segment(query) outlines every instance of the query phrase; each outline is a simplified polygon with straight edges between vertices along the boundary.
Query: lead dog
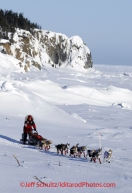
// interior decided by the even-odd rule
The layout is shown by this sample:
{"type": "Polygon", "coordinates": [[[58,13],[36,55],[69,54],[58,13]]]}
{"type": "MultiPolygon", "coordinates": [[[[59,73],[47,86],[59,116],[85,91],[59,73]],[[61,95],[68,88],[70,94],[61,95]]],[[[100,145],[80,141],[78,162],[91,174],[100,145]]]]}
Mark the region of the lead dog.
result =
{"type": "Polygon", "coordinates": [[[102,152],[102,148],[100,148],[96,150],[88,150],[87,153],[90,158],[91,156],[91,161],[90,159],[91,163],[93,160],[95,164],[96,163],[96,159],[98,159],[101,165],[101,163],[100,156],[102,152]]]}
{"type": "Polygon", "coordinates": [[[60,151],[63,156],[63,152],[65,152],[65,156],[68,152],[68,151],[70,144],[69,143],[65,144],[61,144],[55,145],[55,146],[57,150],[57,154],[59,154],[60,151]]]}
{"type": "Polygon", "coordinates": [[[104,162],[106,160],[109,164],[110,162],[110,160],[112,156],[113,151],[110,149],[109,151],[105,151],[104,154],[104,162]]]}

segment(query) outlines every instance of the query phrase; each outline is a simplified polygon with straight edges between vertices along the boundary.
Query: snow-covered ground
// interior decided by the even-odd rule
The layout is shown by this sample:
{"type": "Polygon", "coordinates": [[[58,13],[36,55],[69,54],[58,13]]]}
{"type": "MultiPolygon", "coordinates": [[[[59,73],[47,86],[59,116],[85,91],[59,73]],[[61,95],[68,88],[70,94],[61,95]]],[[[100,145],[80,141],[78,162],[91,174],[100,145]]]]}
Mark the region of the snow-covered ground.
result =
{"type": "Polygon", "coordinates": [[[12,192],[16,193],[33,192],[31,193],[42,192],[49,192],[66,193],[70,192],[81,193],[93,192],[97,193],[110,192],[130,193],[132,188],[132,109],[132,67],[120,66],[94,65],[93,69],[82,71],[75,70],[72,68],[53,68],[47,65],[40,71],[33,67],[29,73],[20,73],[21,71],[16,65],[16,60],[11,57],[0,53],[0,120],[0,191],[6,193],[12,192]],[[88,158],[73,158],[68,155],[64,156],[56,154],[55,144],[70,143],[70,147],[79,143],[80,146],[84,145],[91,149],[99,148],[99,132],[101,139],[101,144],[103,149],[103,153],[111,148],[113,152],[111,163],[103,162],[103,154],[101,157],[102,164],[90,162],[88,158]],[[37,147],[19,144],[23,128],[24,119],[27,114],[33,114],[39,134],[53,142],[49,151],[38,150],[37,147]],[[61,182],[74,183],[86,182],[91,183],[115,183],[116,187],[112,188],[82,187],[50,187],[37,187],[40,185],[38,180],[34,179],[36,175],[42,182],[49,183],[57,183],[61,182]],[[13,155],[15,155],[22,166],[19,167],[13,155]],[[21,187],[28,182],[29,187],[21,187]]]}

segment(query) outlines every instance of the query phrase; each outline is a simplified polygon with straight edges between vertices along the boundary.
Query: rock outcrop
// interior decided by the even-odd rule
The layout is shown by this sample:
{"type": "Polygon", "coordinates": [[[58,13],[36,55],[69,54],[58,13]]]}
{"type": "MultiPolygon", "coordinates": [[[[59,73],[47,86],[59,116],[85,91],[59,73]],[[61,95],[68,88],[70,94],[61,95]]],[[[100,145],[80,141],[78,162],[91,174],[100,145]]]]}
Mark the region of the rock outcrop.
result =
{"type": "Polygon", "coordinates": [[[32,33],[32,34],[28,31],[27,31],[20,29],[16,29],[16,31],[13,36],[9,32],[9,40],[0,39],[0,52],[11,55],[20,60],[19,65],[20,63],[20,67],[24,66],[25,71],[28,71],[32,66],[37,67],[40,71],[42,66],[44,66],[46,62],[47,63],[54,67],[58,66],[62,67],[67,66],[71,66],[75,68],[78,67],[86,68],[91,68],[93,63],[92,62],[92,58],[91,53],[89,49],[79,36],[74,36],[70,38],[69,38],[63,34],[47,31],[35,29],[32,33]]]}

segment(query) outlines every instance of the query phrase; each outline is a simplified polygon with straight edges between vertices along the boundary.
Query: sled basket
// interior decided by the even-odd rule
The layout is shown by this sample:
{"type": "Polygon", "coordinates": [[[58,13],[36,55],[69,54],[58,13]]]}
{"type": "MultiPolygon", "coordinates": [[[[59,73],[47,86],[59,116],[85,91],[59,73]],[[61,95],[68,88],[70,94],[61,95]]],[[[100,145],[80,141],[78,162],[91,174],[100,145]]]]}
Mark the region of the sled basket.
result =
{"type": "Polygon", "coordinates": [[[31,137],[33,139],[35,139],[39,141],[43,139],[44,138],[40,135],[37,134],[39,133],[33,133],[31,137]]]}

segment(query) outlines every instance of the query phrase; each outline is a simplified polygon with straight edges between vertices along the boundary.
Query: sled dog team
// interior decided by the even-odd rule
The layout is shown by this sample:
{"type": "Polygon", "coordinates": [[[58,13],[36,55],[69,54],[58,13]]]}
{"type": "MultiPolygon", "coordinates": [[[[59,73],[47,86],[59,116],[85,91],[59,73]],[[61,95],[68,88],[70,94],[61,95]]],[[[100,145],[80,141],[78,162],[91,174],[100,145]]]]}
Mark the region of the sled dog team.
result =
{"type": "MultiPolygon", "coordinates": [[[[70,150],[70,156],[76,157],[78,157],[76,156],[81,157],[81,155],[82,153],[84,157],[88,157],[92,159],[90,161],[92,162],[93,160],[95,164],[96,163],[96,159],[98,159],[99,163],[101,164],[100,156],[102,153],[102,148],[100,148],[96,150],[88,150],[86,146],[79,146],[79,142],[77,145],[76,143],[76,146],[71,147],[70,150]]],[[[66,143],[68,144],[61,144],[55,145],[55,146],[57,150],[57,154],[59,154],[59,151],[63,156],[63,152],[65,155],[68,154],[68,150],[70,146],[70,144],[66,143]]],[[[106,162],[110,163],[110,160],[112,156],[112,150],[110,149],[109,151],[105,151],[104,154],[104,161],[108,161],[106,162]]]]}
{"type": "MultiPolygon", "coordinates": [[[[52,144],[52,141],[44,138],[40,135],[38,135],[36,128],[36,127],[33,116],[31,115],[27,115],[25,118],[25,120],[23,130],[22,138],[23,144],[26,144],[27,138],[27,134],[29,137],[28,145],[29,144],[37,145],[39,148],[40,150],[45,149],[45,151],[50,149],[50,145],[52,144]],[[36,133],[32,133],[32,127],[33,129],[36,133]]],[[[81,154],[83,154],[85,158],[86,156],[90,158],[91,158],[91,163],[93,160],[95,164],[97,158],[100,164],[101,164],[100,156],[102,153],[102,148],[101,148],[94,150],[90,150],[85,146],[79,146],[79,143],[72,147],[70,148],[70,145],[71,144],[61,144],[63,143],[56,145],[55,146],[57,150],[57,154],[59,154],[59,151],[63,156],[63,152],[65,155],[68,154],[69,147],[70,149],[70,156],[77,157],[81,157],[81,154]]],[[[109,163],[112,156],[112,150],[110,149],[109,151],[105,151],[104,154],[104,161],[106,161],[109,163]]]]}

